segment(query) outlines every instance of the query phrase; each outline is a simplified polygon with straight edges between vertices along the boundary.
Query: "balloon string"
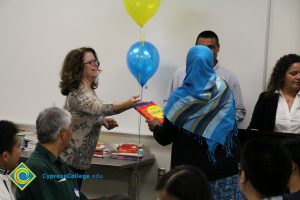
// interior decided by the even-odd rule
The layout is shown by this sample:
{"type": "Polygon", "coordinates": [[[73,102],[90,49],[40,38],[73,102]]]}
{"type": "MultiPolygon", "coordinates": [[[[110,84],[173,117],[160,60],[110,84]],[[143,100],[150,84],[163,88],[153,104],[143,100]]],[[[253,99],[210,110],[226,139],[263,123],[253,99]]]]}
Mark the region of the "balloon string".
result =
{"type": "Polygon", "coordinates": [[[140,41],[142,44],[142,27],[140,27],[140,41]]]}
{"type": "MultiPolygon", "coordinates": [[[[142,47],[144,46],[143,37],[143,27],[140,27],[140,41],[139,56],[139,62],[141,66],[142,60],[142,47]]],[[[139,70],[141,70],[140,68],[139,70]]]]}
{"type": "MultiPolygon", "coordinates": [[[[139,114],[138,117],[138,148],[140,148],[140,139],[141,123],[141,114],[139,114]]],[[[143,86],[139,86],[139,92],[141,100],[143,100],[143,86]]],[[[141,73],[139,73],[139,84],[141,81],[141,73]]],[[[138,151],[138,159],[140,162],[139,155],[140,151],[138,151]]]]}
{"type": "MultiPolygon", "coordinates": [[[[141,144],[141,114],[139,114],[138,121],[138,146],[140,150],[141,144]]],[[[140,89],[140,95],[142,101],[143,99],[143,86],[139,87],[140,89]]],[[[138,151],[138,160],[140,163],[140,151],[138,151]]]]}
{"type": "MultiPolygon", "coordinates": [[[[140,86],[138,83],[139,91],[139,93],[142,101],[142,92],[143,86],[140,86]]],[[[139,72],[139,83],[141,83],[141,72],[139,72]]]]}
{"type": "Polygon", "coordinates": [[[140,30],[140,40],[142,47],[144,44],[144,42],[145,36],[143,32],[143,28],[141,25],[140,30]]]}
{"type": "MultiPolygon", "coordinates": [[[[140,156],[141,138],[141,114],[139,114],[138,117],[138,149],[138,162],[141,162],[140,156]]],[[[143,32],[143,28],[141,25],[140,30],[140,42],[139,57],[139,61],[140,67],[142,64],[142,48],[144,45],[144,40],[143,42],[144,37],[143,32]]],[[[139,86],[139,91],[141,100],[143,100],[143,85],[139,86]]],[[[138,173],[138,180],[136,180],[137,186],[139,186],[140,182],[140,178],[138,173]]],[[[139,75],[139,83],[141,83],[141,70],[140,68],[139,75]]],[[[137,191],[137,199],[139,200],[139,191],[137,191]]]]}

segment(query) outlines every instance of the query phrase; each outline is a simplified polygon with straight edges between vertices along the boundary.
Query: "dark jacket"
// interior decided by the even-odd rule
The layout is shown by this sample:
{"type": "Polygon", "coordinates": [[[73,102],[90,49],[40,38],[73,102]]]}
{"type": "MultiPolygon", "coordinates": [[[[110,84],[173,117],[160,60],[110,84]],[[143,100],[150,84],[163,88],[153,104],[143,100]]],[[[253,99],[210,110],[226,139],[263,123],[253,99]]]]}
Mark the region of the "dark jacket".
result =
{"type": "Polygon", "coordinates": [[[257,102],[254,109],[252,116],[251,121],[248,127],[248,129],[255,129],[267,131],[274,131],[276,117],[279,95],[278,93],[274,93],[273,95],[269,95],[268,96],[266,92],[262,92],[264,93],[261,93],[257,102]]]}
{"type": "Polygon", "coordinates": [[[26,166],[37,176],[32,182],[28,181],[28,186],[23,190],[17,189],[16,194],[16,200],[40,200],[44,199],[51,200],[79,200],[79,198],[75,192],[75,188],[79,189],[78,188],[76,180],[77,179],[65,177],[74,175],[72,170],[64,163],[47,149],[39,143],[38,143],[34,151],[26,162],[26,166]]]}
{"type": "Polygon", "coordinates": [[[300,198],[300,191],[297,192],[289,194],[283,195],[283,200],[299,200],[300,198]]]}
{"type": "Polygon", "coordinates": [[[214,166],[208,157],[208,148],[205,140],[203,139],[199,141],[195,134],[185,131],[181,128],[174,126],[169,120],[165,118],[162,126],[156,126],[154,129],[154,137],[156,141],[160,144],[164,146],[172,143],[171,164],[171,168],[180,165],[190,165],[195,166],[201,169],[207,177],[209,181],[213,181],[238,174],[238,164],[239,158],[240,144],[237,136],[233,136],[234,147],[231,152],[233,156],[226,155],[225,151],[220,144],[218,145],[215,151],[216,164],[214,166]]]}

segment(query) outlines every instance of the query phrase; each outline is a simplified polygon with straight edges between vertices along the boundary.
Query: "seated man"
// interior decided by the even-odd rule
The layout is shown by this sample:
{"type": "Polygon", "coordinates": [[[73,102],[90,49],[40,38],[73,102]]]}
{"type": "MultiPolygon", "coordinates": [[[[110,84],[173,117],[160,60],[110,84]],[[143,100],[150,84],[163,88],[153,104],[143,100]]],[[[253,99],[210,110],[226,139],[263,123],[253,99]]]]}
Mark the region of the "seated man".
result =
{"type": "Polygon", "coordinates": [[[279,200],[283,198],[280,195],[284,193],[291,173],[291,169],[292,165],[290,155],[288,151],[283,145],[276,141],[271,139],[263,138],[256,138],[258,139],[249,140],[244,146],[242,150],[241,156],[240,171],[240,184],[241,190],[248,200],[257,200],[262,199],[279,200]]]}
{"type": "Polygon", "coordinates": [[[290,194],[284,195],[283,198],[285,200],[299,200],[300,198],[300,138],[298,135],[297,137],[289,138],[284,140],[283,143],[287,149],[288,149],[291,154],[292,158],[292,171],[289,182],[288,186],[290,194]]]}
{"type": "Polygon", "coordinates": [[[19,142],[18,136],[17,134],[18,130],[15,124],[11,122],[2,120],[0,122],[0,199],[14,200],[15,199],[11,189],[11,181],[8,177],[9,171],[11,171],[16,167],[17,167],[20,155],[19,142]]]}
{"type": "Polygon", "coordinates": [[[36,199],[39,200],[43,199],[52,200],[71,200],[80,199],[80,194],[78,188],[76,179],[68,179],[67,174],[73,174],[73,171],[64,163],[59,159],[58,155],[69,147],[72,136],[72,131],[70,127],[71,121],[71,116],[69,112],[63,109],[55,107],[44,109],[41,113],[40,113],[36,121],[37,138],[39,142],[30,157],[25,163],[28,167],[37,177],[22,191],[18,189],[16,193],[17,199],[32,200],[36,199]],[[52,176],[50,175],[55,175],[56,177],[52,176]]]}

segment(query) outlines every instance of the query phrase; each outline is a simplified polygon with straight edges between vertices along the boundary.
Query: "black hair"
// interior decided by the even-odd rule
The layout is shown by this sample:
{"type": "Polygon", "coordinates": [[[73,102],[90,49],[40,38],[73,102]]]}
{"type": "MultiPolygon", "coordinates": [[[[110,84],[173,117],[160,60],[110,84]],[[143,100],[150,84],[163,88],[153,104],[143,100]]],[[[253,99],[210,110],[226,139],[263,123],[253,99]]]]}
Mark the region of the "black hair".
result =
{"type": "Polygon", "coordinates": [[[98,200],[132,200],[126,195],[120,194],[116,194],[114,195],[102,197],[98,200]]]}
{"type": "Polygon", "coordinates": [[[292,164],[291,163],[291,157],[288,151],[281,143],[270,138],[258,138],[247,141],[244,146],[241,153],[241,168],[245,173],[246,178],[251,184],[258,193],[264,198],[275,196],[279,195],[285,192],[291,173],[292,164]]]}
{"type": "Polygon", "coordinates": [[[197,36],[196,43],[197,44],[198,39],[201,38],[214,38],[216,41],[217,45],[219,45],[219,39],[216,33],[212,31],[208,30],[202,32],[197,36]]]}
{"type": "Polygon", "coordinates": [[[276,90],[282,89],[282,88],[284,84],[285,74],[289,67],[295,63],[300,63],[300,56],[295,54],[287,54],[289,55],[285,55],[278,60],[276,64],[270,77],[269,83],[267,87],[267,93],[268,95],[272,95],[274,94],[276,90]]]}
{"type": "Polygon", "coordinates": [[[292,159],[293,162],[297,164],[298,168],[300,168],[300,136],[295,135],[295,137],[289,137],[283,140],[283,142],[284,146],[288,149],[291,155],[292,159]]]}
{"type": "Polygon", "coordinates": [[[180,200],[200,200],[198,199],[205,200],[212,200],[212,195],[210,187],[208,181],[206,177],[201,170],[192,166],[182,165],[174,168],[163,176],[156,186],[156,190],[160,191],[165,190],[180,200]]]}
{"type": "Polygon", "coordinates": [[[18,132],[19,132],[17,126],[12,122],[4,120],[1,120],[0,123],[0,154],[1,154],[6,151],[10,152],[11,154],[14,145],[15,145],[16,142],[15,137],[18,132]]]}

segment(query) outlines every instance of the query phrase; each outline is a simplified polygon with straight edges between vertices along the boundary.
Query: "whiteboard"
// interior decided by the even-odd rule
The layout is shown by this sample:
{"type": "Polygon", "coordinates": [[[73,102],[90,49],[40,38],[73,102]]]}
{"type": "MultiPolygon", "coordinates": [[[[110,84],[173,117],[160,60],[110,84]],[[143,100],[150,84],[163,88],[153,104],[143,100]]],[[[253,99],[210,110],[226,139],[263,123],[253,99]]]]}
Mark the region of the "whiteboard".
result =
{"type": "MultiPolygon", "coordinates": [[[[24,1],[12,0],[0,0],[0,57],[1,62],[0,85],[0,118],[11,120],[19,123],[34,124],[38,113],[46,107],[55,105],[61,107],[64,103],[65,97],[61,95],[58,85],[60,80],[59,75],[64,57],[70,50],[84,46],[89,46],[94,48],[98,54],[103,71],[100,75],[98,88],[96,92],[100,99],[109,102],[126,100],[131,96],[139,93],[139,85],[130,73],[126,65],[126,53],[130,46],[140,39],[140,29],[126,12],[122,0],[28,0],[24,1]]],[[[161,106],[167,94],[167,89],[171,78],[176,69],[185,66],[186,53],[195,43],[197,35],[204,30],[213,30],[218,34],[220,42],[219,60],[222,65],[236,74],[240,83],[247,112],[247,116],[241,126],[248,126],[252,111],[263,85],[263,71],[265,63],[265,53],[268,7],[268,0],[228,0],[224,1],[216,0],[161,0],[161,5],[157,13],[144,27],[144,39],[154,44],[160,53],[160,65],[154,77],[147,83],[148,87],[143,93],[144,100],[152,100],[161,106]]],[[[120,126],[112,131],[124,133],[138,134],[138,115],[136,111],[131,110],[115,116],[120,126]]],[[[142,118],[141,134],[150,134],[146,124],[142,118]]]]}

